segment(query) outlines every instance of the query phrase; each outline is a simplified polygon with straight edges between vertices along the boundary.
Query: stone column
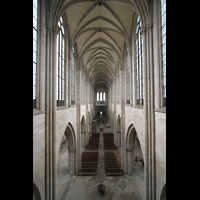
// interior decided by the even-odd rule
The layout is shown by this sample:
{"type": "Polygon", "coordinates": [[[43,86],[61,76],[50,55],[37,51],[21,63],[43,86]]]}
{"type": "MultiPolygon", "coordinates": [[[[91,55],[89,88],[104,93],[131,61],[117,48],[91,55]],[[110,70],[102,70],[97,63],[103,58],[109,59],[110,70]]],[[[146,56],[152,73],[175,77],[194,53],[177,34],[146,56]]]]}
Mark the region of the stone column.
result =
{"type": "Polygon", "coordinates": [[[127,173],[130,174],[134,173],[134,171],[135,171],[133,162],[130,162],[134,160],[134,154],[133,156],[134,150],[134,148],[130,149],[126,149],[127,153],[127,159],[128,157],[127,161],[129,161],[127,163],[128,169],[127,173]]]}
{"type": "Polygon", "coordinates": [[[72,106],[71,105],[71,58],[70,54],[71,52],[71,48],[68,52],[69,56],[68,54],[68,107],[72,106]]]}
{"type": "Polygon", "coordinates": [[[65,89],[64,100],[64,104],[67,108],[68,106],[68,102],[69,104],[68,99],[68,92],[69,94],[68,87],[69,84],[68,79],[69,65],[68,60],[69,62],[68,55],[68,44],[67,46],[68,41],[67,34],[65,36],[65,56],[64,54],[65,58],[65,64],[64,62],[65,66],[65,76],[64,74],[65,78],[65,87],[64,85],[65,89]]]}
{"type": "Polygon", "coordinates": [[[156,199],[156,179],[155,175],[156,171],[155,157],[156,159],[155,150],[155,122],[154,103],[154,74],[153,55],[153,26],[151,23],[149,26],[148,32],[149,30],[149,65],[150,71],[149,69],[150,79],[149,83],[150,85],[150,91],[149,89],[150,95],[150,110],[149,108],[150,114],[150,129],[149,131],[151,136],[149,141],[150,143],[150,149],[151,157],[150,155],[151,163],[151,170],[150,168],[151,180],[150,184],[151,186],[151,193],[152,199],[156,199]]]}
{"type": "Polygon", "coordinates": [[[44,111],[45,111],[45,68],[46,66],[45,59],[44,59],[46,55],[46,30],[45,26],[46,20],[45,21],[46,16],[46,12],[43,9],[43,5],[45,8],[45,2],[42,1],[41,4],[41,11],[42,9],[40,20],[40,27],[38,31],[39,31],[38,38],[39,46],[38,50],[39,64],[39,100],[39,110],[44,111]]]}
{"type": "Polygon", "coordinates": [[[81,143],[81,147],[84,148],[85,146],[85,140],[86,134],[85,136],[86,132],[85,131],[81,131],[81,138],[82,142],[81,143]]]}
{"type": "Polygon", "coordinates": [[[144,100],[144,130],[145,144],[144,161],[145,165],[144,170],[145,194],[145,200],[149,200],[149,159],[148,161],[149,154],[148,131],[148,93],[147,76],[147,49],[146,28],[143,28],[142,32],[143,44],[143,59],[144,63],[143,68],[143,82],[144,100]]]}
{"type": "Polygon", "coordinates": [[[74,175],[75,173],[75,156],[76,150],[72,150],[68,149],[69,155],[69,160],[68,164],[69,162],[68,166],[70,174],[70,175],[74,175]]]}
{"type": "Polygon", "coordinates": [[[80,100],[81,92],[80,94],[81,81],[81,77],[80,79],[81,74],[81,70],[77,67],[75,68],[76,70],[76,99],[75,97],[76,101],[76,114],[77,130],[77,143],[76,160],[76,171],[78,171],[81,167],[81,124],[80,107],[80,100]]]}
{"type": "Polygon", "coordinates": [[[121,131],[116,132],[118,133],[118,148],[121,148],[121,131]]]}
{"type": "Polygon", "coordinates": [[[56,92],[57,87],[56,80],[56,60],[56,55],[57,39],[58,29],[53,29],[52,38],[52,179],[52,194],[53,200],[56,200],[56,194],[57,176],[57,152],[56,143],[57,139],[56,134],[56,112],[57,108],[56,101],[56,92]]]}
{"type": "Polygon", "coordinates": [[[125,140],[125,94],[126,94],[124,89],[125,87],[125,68],[126,67],[122,68],[121,73],[121,81],[122,79],[121,86],[121,92],[122,90],[121,97],[121,112],[122,116],[121,121],[121,157],[122,169],[125,169],[125,157],[126,159],[125,155],[126,151],[125,147],[126,149],[125,140]]]}
{"type": "Polygon", "coordinates": [[[46,33],[47,34],[46,37],[46,89],[45,93],[46,95],[45,104],[46,108],[45,121],[45,147],[46,145],[45,152],[45,200],[51,200],[51,191],[50,187],[51,183],[51,166],[50,168],[51,162],[51,156],[52,158],[51,151],[51,142],[49,141],[52,141],[50,131],[51,130],[50,125],[50,109],[49,105],[50,97],[49,95],[50,91],[49,85],[50,69],[50,46],[51,48],[50,41],[51,32],[50,28],[47,28],[46,33]]]}

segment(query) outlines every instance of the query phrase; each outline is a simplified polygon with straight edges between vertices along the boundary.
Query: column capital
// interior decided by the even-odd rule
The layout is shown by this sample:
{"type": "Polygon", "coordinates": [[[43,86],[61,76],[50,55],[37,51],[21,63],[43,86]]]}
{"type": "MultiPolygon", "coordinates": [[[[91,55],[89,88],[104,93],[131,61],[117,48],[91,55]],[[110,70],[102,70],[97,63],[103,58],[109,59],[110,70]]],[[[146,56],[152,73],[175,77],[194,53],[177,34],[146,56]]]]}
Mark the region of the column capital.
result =
{"type": "Polygon", "coordinates": [[[146,27],[149,29],[152,29],[153,27],[153,23],[148,23],[150,24],[146,27]]]}
{"type": "Polygon", "coordinates": [[[134,149],[134,147],[131,149],[126,148],[127,153],[128,152],[132,152],[134,149]]]}
{"type": "Polygon", "coordinates": [[[59,27],[54,28],[56,27],[52,28],[52,30],[53,34],[57,36],[60,30],[59,27]]]}
{"type": "Polygon", "coordinates": [[[71,153],[75,153],[76,151],[76,149],[72,150],[74,149],[69,149],[69,147],[67,147],[69,152],[71,153]]]}
{"type": "Polygon", "coordinates": [[[148,27],[144,27],[142,28],[141,29],[141,33],[142,35],[146,34],[147,28],[148,27]]]}

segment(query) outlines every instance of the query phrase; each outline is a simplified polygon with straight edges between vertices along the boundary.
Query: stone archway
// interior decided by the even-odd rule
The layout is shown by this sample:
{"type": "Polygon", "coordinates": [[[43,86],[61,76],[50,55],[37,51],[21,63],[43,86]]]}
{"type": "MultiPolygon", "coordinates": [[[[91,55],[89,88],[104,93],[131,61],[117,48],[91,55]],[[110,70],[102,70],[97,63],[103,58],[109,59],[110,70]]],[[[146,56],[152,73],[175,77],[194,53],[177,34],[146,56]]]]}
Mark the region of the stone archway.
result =
{"type": "MultiPolygon", "coordinates": [[[[76,141],[74,129],[71,123],[68,123],[68,124],[63,135],[60,147],[60,149],[59,158],[61,155],[61,148],[63,148],[64,148],[64,152],[63,149],[62,150],[62,152],[64,159],[68,159],[66,160],[68,161],[63,164],[62,165],[62,169],[63,167],[65,168],[60,170],[68,170],[68,173],[72,175],[74,174],[76,170],[75,165],[76,167],[76,141]]],[[[59,169],[57,167],[57,173],[59,169]]],[[[58,160],[59,162],[59,159],[58,160]]]]}
{"type": "Polygon", "coordinates": [[[121,119],[120,115],[118,115],[117,122],[117,145],[119,149],[121,146],[121,119]]]}
{"type": "Polygon", "coordinates": [[[76,173],[76,166],[75,168],[76,164],[76,141],[74,129],[71,123],[68,123],[68,125],[65,132],[68,139],[68,143],[69,159],[69,163],[68,168],[71,175],[74,175],[72,174],[76,173]]]}
{"type": "Polygon", "coordinates": [[[160,200],[166,200],[166,182],[164,186],[163,186],[160,198],[160,200]]]}
{"type": "Polygon", "coordinates": [[[129,174],[135,173],[135,169],[138,168],[143,170],[144,164],[142,151],[135,127],[134,127],[132,123],[127,130],[126,143],[126,167],[125,171],[129,174]]]}
{"type": "Polygon", "coordinates": [[[85,145],[86,133],[85,119],[84,115],[83,117],[82,115],[81,124],[81,147],[84,148],[86,144],[85,145]]]}
{"type": "Polygon", "coordinates": [[[33,200],[41,200],[40,192],[39,191],[38,187],[36,186],[34,182],[33,183],[33,200]]]}

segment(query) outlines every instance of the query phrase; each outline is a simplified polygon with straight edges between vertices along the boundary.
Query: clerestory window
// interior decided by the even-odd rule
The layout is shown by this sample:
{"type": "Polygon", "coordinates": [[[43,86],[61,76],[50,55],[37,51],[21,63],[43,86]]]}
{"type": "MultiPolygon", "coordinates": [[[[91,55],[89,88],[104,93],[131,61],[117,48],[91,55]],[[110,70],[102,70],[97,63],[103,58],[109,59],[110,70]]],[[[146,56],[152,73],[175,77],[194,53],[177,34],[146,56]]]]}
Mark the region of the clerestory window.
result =
{"type": "Polygon", "coordinates": [[[141,31],[141,22],[139,16],[138,17],[137,21],[136,34],[136,48],[135,53],[136,51],[136,57],[135,61],[136,65],[136,78],[137,84],[136,82],[137,88],[137,105],[143,105],[143,43],[141,31]]]}
{"type": "Polygon", "coordinates": [[[60,19],[58,23],[59,31],[58,35],[57,36],[57,77],[57,106],[64,106],[65,92],[65,86],[64,88],[65,82],[65,47],[64,49],[65,43],[65,34],[63,26],[63,20],[61,16],[60,19]]]}
{"type": "Polygon", "coordinates": [[[38,16],[37,18],[38,12],[38,2],[37,0],[33,0],[33,108],[36,108],[36,91],[37,85],[36,87],[37,67],[37,44],[38,30],[37,26],[38,22],[38,16]]]}
{"type": "Polygon", "coordinates": [[[166,0],[161,0],[161,25],[162,41],[162,76],[163,92],[163,106],[166,106],[166,0]]]}

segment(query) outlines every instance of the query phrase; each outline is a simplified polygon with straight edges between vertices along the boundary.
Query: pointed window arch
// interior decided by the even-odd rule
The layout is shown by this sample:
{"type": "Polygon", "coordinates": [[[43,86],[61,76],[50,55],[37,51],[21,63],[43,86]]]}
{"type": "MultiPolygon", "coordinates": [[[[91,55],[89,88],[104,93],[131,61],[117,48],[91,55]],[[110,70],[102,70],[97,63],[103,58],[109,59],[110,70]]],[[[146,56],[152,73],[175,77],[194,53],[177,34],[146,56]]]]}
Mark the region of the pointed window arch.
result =
{"type": "Polygon", "coordinates": [[[36,82],[37,78],[36,80],[37,72],[37,45],[38,31],[38,27],[37,29],[38,23],[38,0],[33,0],[33,108],[36,108],[36,82]]]}
{"type": "Polygon", "coordinates": [[[139,16],[138,17],[137,21],[136,34],[135,32],[136,40],[136,51],[135,49],[136,55],[135,60],[136,66],[136,70],[137,92],[137,105],[143,105],[143,43],[141,31],[141,22],[139,16]]]}
{"type": "Polygon", "coordinates": [[[65,42],[65,35],[63,25],[63,21],[61,16],[60,19],[58,23],[59,31],[58,35],[57,36],[57,106],[64,106],[65,93],[65,89],[64,84],[65,86],[65,50],[64,46],[65,42]]]}
{"type": "Polygon", "coordinates": [[[130,56],[129,51],[127,46],[126,51],[126,92],[127,104],[130,104],[130,76],[131,72],[130,61],[130,56]]]}
{"type": "Polygon", "coordinates": [[[163,106],[166,106],[166,0],[161,0],[161,26],[162,42],[162,51],[161,49],[162,53],[162,76],[163,92],[163,97],[164,101],[163,106]]]}
{"type": "Polygon", "coordinates": [[[74,105],[75,103],[75,44],[73,48],[72,46],[71,57],[71,64],[70,62],[71,68],[71,105],[74,105]]]}

